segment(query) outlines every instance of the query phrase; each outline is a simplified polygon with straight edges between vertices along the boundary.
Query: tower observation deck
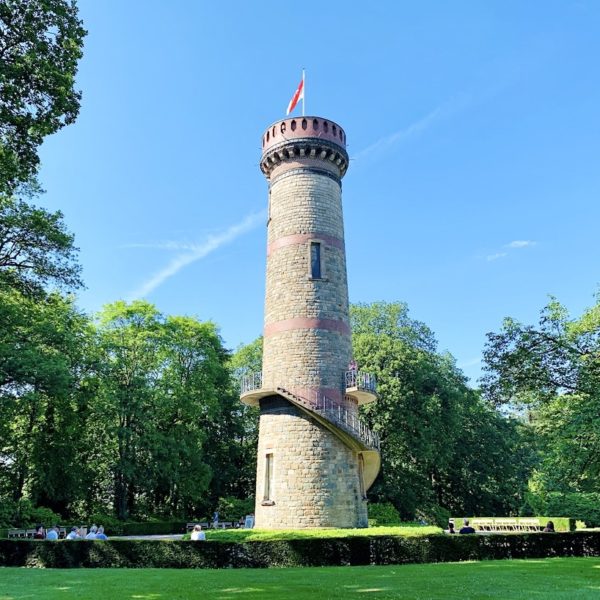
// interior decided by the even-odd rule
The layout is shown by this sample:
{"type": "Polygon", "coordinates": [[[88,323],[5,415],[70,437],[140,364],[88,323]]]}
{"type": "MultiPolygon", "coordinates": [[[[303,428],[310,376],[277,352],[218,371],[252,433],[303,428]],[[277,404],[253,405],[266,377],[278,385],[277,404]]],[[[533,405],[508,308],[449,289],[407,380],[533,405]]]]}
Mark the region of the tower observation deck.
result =
{"type": "Polygon", "coordinates": [[[358,418],[358,405],[376,400],[375,380],[370,374],[349,368],[352,352],[341,192],[341,181],[348,167],[345,131],[337,124],[322,117],[286,118],[273,124],[263,134],[260,167],[269,183],[267,255],[263,363],[262,373],[249,374],[242,381],[242,402],[260,407],[256,503],[256,526],[262,528],[341,527],[367,527],[367,492],[380,468],[379,439],[358,418]]]}

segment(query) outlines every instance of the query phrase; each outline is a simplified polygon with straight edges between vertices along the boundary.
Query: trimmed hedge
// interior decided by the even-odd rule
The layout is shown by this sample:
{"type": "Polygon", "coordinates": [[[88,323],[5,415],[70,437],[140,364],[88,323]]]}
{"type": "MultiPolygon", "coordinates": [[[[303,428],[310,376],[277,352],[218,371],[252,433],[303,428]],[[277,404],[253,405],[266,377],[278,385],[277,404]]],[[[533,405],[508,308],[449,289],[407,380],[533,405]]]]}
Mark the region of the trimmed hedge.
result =
{"type": "Polygon", "coordinates": [[[54,542],[26,540],[0,540],[0,566],[19,566],[47,568],[104,567],[153,568],[241,568],[311,566],[379,565],[477,560],[586,556],[600,556],[600,532],[572,532],[572,533],[505,535],[434,535],[416,538],[394,536],[291,540],[287,541],[235,543],[128,540],[54,542]]]}
{"type": "MultiPolygon", "coordinates": [[[[552,521],[555,527],[555,531],[560,532],[576,531],[576,522],[575,518],[559,517],[536,516],[531,517],[486,517],[482,516],[472,517],[465,517],[470,520],[472,525],[473,520],[482,519],[487,519],[501,522],[507,519],[513,519],[517,521],[517,523],[522,520],[539,519],[540,526],[545,527],[548,521],[552,521]]],[[[454,519],[456,530],[462,527],[463,517],[451,517],[454,519]]]]}
{"type": "Polygon", "coordinates": [[[184,533],[186,532],[186,526],[187,522],[181,521],[175,521],[171,522],[127,522],[123,523],[120,535],[162,535],[184,533]]]}

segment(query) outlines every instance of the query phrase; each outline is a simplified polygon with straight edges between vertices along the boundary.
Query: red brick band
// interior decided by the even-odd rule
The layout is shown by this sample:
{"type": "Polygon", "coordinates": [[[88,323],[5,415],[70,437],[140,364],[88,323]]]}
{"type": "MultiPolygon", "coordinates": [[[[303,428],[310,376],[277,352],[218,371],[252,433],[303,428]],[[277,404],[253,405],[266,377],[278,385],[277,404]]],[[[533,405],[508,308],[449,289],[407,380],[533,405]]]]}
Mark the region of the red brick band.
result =
{"type": "Polygon", "coordinates": [[[306,329],[319,329],[339,333],[345,335],[350,335],[351,331],[349,325],[342,321],[330,319],[306,318],[294,318],[266,324],[264,328],[264,336],[267,337],[291,330],[306,329]]]}
{"type": "Polygon", "coordinates": [[[269,256],[275,251],[286,246],[304,244],[310,240],[323,241],[328,245],[344,251],[344,240],[330,235],[314,232],[316,233],[298,234],[294,234],[281,237],[268,244],[267,249],[267,256],[269,256]]]}

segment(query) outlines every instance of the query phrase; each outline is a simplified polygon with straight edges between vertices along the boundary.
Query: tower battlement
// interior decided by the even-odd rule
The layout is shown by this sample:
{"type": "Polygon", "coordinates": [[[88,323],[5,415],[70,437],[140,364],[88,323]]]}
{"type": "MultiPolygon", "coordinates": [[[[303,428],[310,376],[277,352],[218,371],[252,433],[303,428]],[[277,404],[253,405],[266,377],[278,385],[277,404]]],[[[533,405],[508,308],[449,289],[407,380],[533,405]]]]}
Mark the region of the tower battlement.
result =
{"type": "Polygon", "coordinates": [[[333,121],[313,116],[286,118],[276,122],[266,129],[262,139],[262,154],[260,165],[262,171],[269,180],[278,166],[284,166],[288,167],[299,160],[311,160],[323,162],[339,178],[343,177],[348,167],[349,158],[346,149],[346,135],[343,129],[333,121]]]}

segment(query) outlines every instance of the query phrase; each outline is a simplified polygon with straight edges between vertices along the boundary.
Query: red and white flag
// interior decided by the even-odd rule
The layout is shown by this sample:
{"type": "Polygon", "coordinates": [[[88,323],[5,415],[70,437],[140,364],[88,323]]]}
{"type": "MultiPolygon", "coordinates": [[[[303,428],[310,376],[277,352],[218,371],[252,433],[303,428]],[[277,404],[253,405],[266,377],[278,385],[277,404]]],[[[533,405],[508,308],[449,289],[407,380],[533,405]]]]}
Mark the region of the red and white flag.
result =
{"type": "Polygon", "coordinates": [[[299,100],[302,99],[304,102],[304,72],[303,77],[298,87],[289,103],[287,110],[286,115],[289,115],[295,108],[299,100]]]}

